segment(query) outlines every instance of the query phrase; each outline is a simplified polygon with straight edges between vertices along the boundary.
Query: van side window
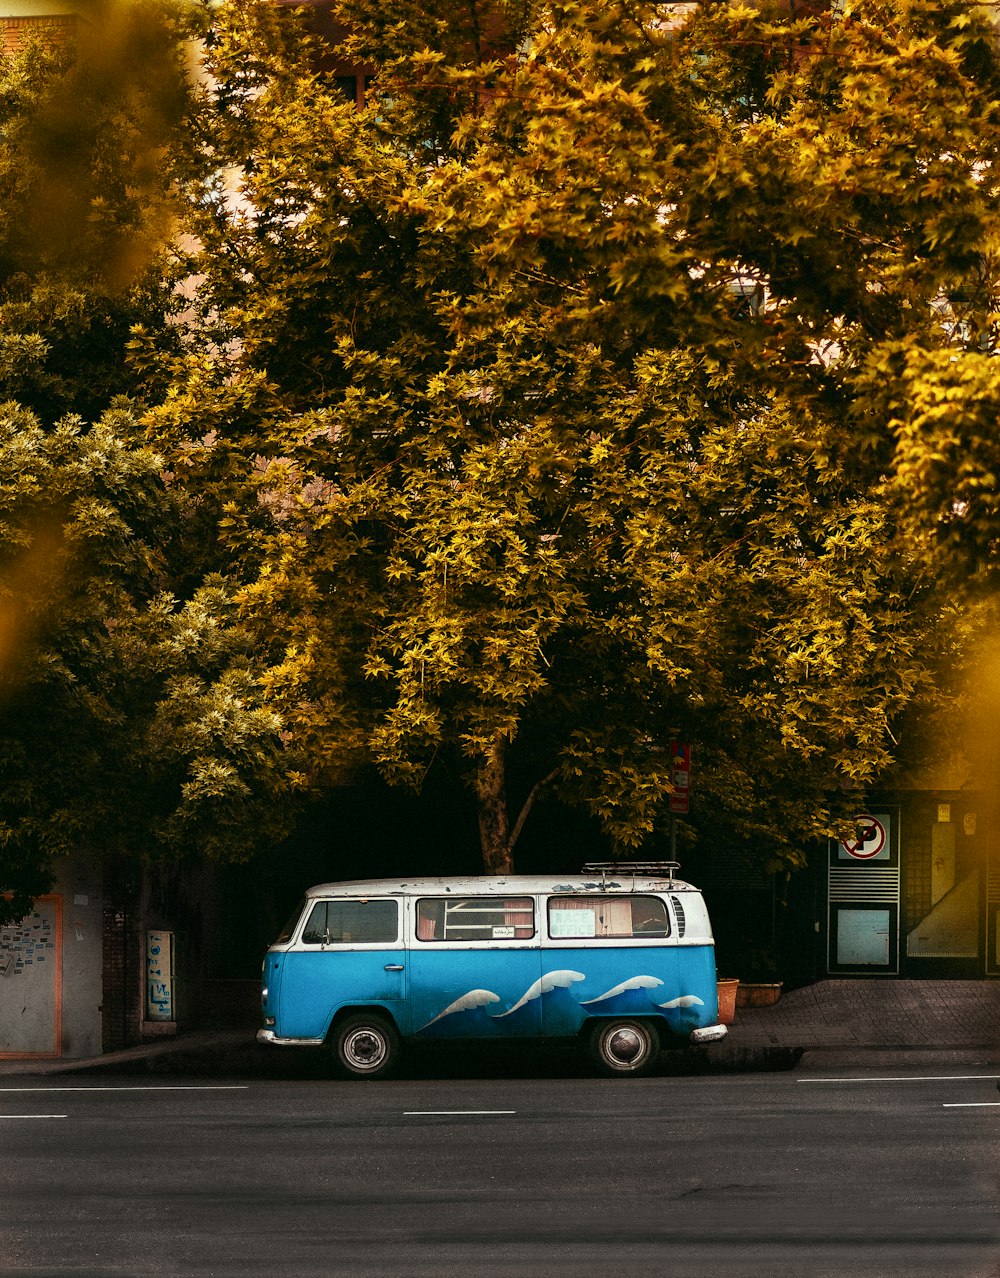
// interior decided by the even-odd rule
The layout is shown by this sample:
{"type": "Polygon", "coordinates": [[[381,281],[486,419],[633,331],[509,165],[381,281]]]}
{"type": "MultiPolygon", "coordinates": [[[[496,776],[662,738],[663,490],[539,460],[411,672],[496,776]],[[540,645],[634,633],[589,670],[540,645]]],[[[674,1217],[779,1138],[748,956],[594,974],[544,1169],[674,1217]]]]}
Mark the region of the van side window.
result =
{"type": "Polygon", "coordinates": [[[398,938],[398,904],[395,900],[378,899],[374,900],[341,900],[319,901],[314,905],[303,931],[302,942],[308,945],[366,943],[395,943],[398,938]]]}
{"type": "Polygon", "coordinates": [[[670,925],[664,901],[656,896],[610,896],[589,895],[576,897],[553,897],[548,902],[548,920],[549,936],[554,939],[579,938],[620,938],[665,937],[670,934],[670,925]]]}
{"type": "Polygon", "coordinates": [[[488,941],[532,938],[535,933],[533,898],[528,897],[504,898],[490,897],[422,898],[416,903],[416,935],[418,941],[488,941]]]}

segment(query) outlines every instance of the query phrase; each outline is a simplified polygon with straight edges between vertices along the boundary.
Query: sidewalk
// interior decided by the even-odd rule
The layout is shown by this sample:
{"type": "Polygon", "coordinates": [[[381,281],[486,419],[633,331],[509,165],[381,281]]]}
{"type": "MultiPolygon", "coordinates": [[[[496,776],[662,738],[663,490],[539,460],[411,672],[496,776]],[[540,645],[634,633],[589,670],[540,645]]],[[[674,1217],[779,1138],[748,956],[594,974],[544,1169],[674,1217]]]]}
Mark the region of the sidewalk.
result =
{"type": "Polygon", "coordinates": [[[1000,981],[970,980],[828,979],[788,992],[771,1008],[739,1008],[730,1031],[730,1046],[748,1051],[802,1048],[802,1068],[826,1068],[862,1059],[872,1065],[877,1057],[893,1058],[915,1065],[921,1058],[960,1059],[1000,1065],[1000,981]]]}
{"type": "MultiPolygon", "coordinates": [[[[962,1063],[1000,1067],[1000,981],[831,980],[789,991],[772,1007],[738,1009],[727,1040],[716,1047],[696,1049],[691,1067],[716,1070],[827,1069],[861,1063],[872,1066],[962,1063]]],[[[257,1046],[253,1024],[243,1028],[193,1031],[85,1060],[30,1058],[0,1061],[0,1076],[37,1075],[77,1072],[227,1073],[286,1077],[326,1070],[325,1054],[257,1046]]]]}

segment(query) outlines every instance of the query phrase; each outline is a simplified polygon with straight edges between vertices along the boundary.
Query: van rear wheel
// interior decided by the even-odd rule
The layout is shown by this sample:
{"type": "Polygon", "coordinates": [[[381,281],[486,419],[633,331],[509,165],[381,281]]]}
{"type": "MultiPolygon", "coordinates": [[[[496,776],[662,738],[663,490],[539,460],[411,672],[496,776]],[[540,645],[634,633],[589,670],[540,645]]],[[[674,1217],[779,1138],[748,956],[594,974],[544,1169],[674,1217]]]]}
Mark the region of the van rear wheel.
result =
{"type": "Polygon", "coordinates": [[[610,1076],[640,1076],[648,1073],[654,1067],[661,1045],[656,1028],[643,1020],[619,1019],[602,1021],[596,1025],[592,1033],[590,1043],[591,1053],[601,1073],[610,1076]]]}
{"type": "Polygon", "coordinates": [[[387,1019],[374,1014],[364,1013],[347,1017],[335,1027],[332,1045],[337,1063],[344,1074],[354,1078],[374,1079],[386,1077],[397,1065],[400,1047],[399,1035],[394,1026],[387,1019]]]}

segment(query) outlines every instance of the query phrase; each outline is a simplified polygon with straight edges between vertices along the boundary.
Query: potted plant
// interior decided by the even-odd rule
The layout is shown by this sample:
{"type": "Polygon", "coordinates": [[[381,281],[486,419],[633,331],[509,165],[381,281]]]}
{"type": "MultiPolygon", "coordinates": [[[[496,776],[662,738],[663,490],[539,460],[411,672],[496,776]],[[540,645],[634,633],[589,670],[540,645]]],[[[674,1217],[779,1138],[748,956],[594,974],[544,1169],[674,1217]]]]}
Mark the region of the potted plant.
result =
{"type": "Polygon", "coordinates": [[[734,1023],[740,981],[736,978],[725,978],[717,976],[717,985],[719,1012],[718,1017],[720,1024],[728,1025],[734,1023]]]}

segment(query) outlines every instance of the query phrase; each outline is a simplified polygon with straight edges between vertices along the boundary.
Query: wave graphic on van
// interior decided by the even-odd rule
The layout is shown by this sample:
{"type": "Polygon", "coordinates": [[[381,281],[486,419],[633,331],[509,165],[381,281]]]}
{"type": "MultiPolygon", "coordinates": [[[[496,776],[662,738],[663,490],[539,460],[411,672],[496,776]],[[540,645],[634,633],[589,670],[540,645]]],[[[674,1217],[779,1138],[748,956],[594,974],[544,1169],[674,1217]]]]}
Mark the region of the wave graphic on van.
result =
{"type": "Polygon", "coordinates": [[[638,975],[620,983],[599,996],[582,1002],[580,1006],[587,1007],[617,998],[632,991],[653,989],[665,984],[661,979],[647,975],[638,975]]]}
{"type": "Polygon", "coordinates": [[[491,1015],[495,1019],[502,1019],[513,1014],[527,1004],[556,989],[567,989],[573,984],[586,979],[585,974],[570,969],[553,971],[545,974],[538,980],[534,982],[515,1004],[505,1012],[491,1015]]]}
{"type": "Polygon", "coordinates": [[[696,995],[683,995],[663,1003],[655,1004],[662,1009],[669,1009],[686,1008],[696,1006],[705,1006],[704,1001],[696,995]]]}
{"type": "Polygon", "coordinates": [[[459,1013],[481,1008],[501,1000],[495,992],[483,989],[473,989],[460,997],[420,1028],[417,1032],[424,1030],[447,1017],[459,1013]]]}

